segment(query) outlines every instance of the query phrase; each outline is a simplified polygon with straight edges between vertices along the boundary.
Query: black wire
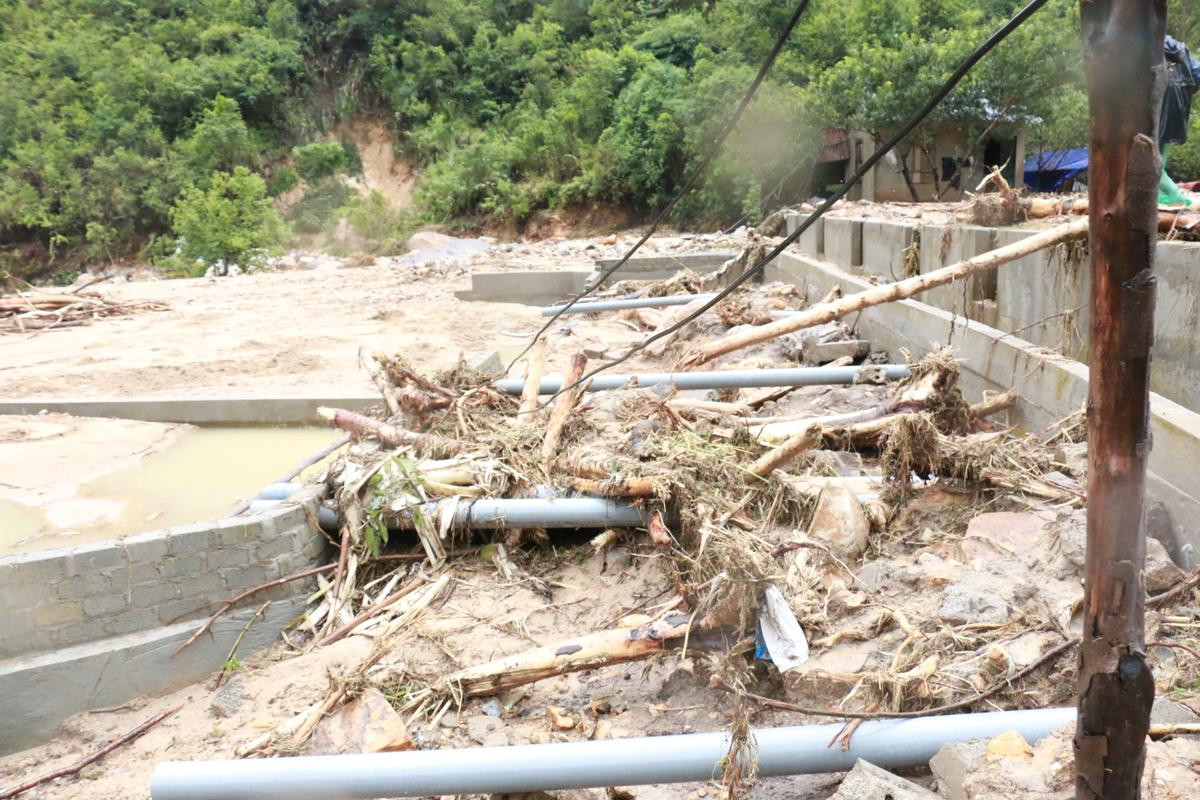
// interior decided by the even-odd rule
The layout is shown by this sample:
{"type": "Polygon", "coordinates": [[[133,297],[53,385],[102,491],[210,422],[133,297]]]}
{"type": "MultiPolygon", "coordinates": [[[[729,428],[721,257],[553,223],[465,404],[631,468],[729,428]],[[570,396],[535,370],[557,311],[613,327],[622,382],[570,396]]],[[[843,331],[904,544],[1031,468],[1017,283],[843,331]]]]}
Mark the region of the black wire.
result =
{"type": "Polygon", "coordinates": [[[655,232],[681,199],[686,195],[705,172],[719,153],[725,141],[736,126],[776,59],[811,0],[800,0],[799,4],[762,64],[756,76],[743,96],[737,109],[722,130],[702,162],[693,172],[680,190],[657,215],[646,232],[624,255],[617,263],[605,271],[594,284],[577,295],[562,307],[542,326],[525,347],[509,364],[509,369],[527,353],[538,339],[569,309],[600,286],[624,265],[655,232]]]}
{"type": "Polygon", "coordinates": [[[839,190],[826,200],[791,234],[784,239],[754,266],[747,269],[725,288],[688,316],[664,330],[657,332],[632,348],[620,357],[609,361],[588,372],[575,382],[562,387],[541,405],[545,406],[560,394],[583,384],[601,372],[624,362],[654,342],[680,329],[714,307],[752,277],[761,272],[763,268],[792,244],[854,186],[869,170],[922,122],[982,58],[1045,4],[1048,0],[1033,0],[996,31],[967,58],[916,114],[895,134],[876,150],[842,186],[839,190]]]}

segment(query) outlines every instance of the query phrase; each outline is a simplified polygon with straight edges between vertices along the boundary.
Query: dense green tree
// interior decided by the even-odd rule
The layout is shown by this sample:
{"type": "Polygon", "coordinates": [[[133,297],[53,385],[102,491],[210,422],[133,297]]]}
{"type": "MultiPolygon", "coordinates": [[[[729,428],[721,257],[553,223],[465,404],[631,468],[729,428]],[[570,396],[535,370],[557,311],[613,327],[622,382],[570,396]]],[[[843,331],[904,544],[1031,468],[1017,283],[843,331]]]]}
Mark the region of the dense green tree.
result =
{"type": "Polygon", "coordinates": [[[174,228],[180,236],[181,254],[186,261],[193,261],[205,266],[231,267],[235,265],[244,268],[252,266],[264,255],[268,247],[278,243],[283,235],[282,222],[267,196],[265,183],[262,178],[243,167],[236,167],[232,173],[218,172],[211,175],[207,188],[191,187],[180,196],[171,212],[174,228]]]}

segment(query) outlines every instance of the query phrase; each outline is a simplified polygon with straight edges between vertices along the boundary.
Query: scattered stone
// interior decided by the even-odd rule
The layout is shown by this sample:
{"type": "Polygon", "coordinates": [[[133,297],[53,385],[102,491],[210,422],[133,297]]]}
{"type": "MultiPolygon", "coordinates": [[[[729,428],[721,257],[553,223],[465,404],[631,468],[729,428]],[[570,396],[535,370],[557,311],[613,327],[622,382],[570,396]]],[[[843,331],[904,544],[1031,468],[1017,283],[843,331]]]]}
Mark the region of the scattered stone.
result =
{"type": "Polygon", "coordinates": [[[576,727],[578,720],[565,709],[561,707],[553,705],[547,705],[547,715],[550,720],[553,727],[558,730],[570,730],[576,727]]]}
{"type": "Polygon", "coordinates": [[[467,365],[472,369],[479,372],[488,377],[502,377],[506,371],[506,364],[498,351],[493,350],[473,355],[466,360],[467,365]]]}
{"type": "Polygon", "coordinates": [[[501,717],[503,712],[503,707],[497,698],[489,698],[482,706],[482,710],[485,715],[492,717],[501,717]]]}
{"type": "Polygon", "coordinates": [[[808,453],[810,464],[812,465],[814,474],[829,474],[840,476],[858,477],[867,474],[861,454],[847,451],[827,450],[816,450],[808,453]]]}
{"type": "Polygon", "coordinates": [[[949,743],[942,746],[929,763],[930,768],[937,780],[939,794],[951,800],[969,800],[969,796],[964,791],[964,784],[976,766],[985,760],[986,752],[986,744],[978,741],[949,743]]]}
{"type": "Polygon", "coordinates": [[[895,775],[859,758],[852,770],[845,775],[836,793],[831,796],[829,800],[935,800],[938,796],[918,785],[895,775]]]}
{"type": "Polygon", "coordinates": [[[1182,704],[1160,695],[1155,698],[1151,713],[1151,724],[1156,725],[1183,724],[1200,722],[1200,716],[1182,704]]]}
{"type": "Polygon", "coordinates": [[[393,709],[381,691],[372,686],[319,724],[313,738],[312,753],[324,755],[329,754],[387,752],[412,749],[416,746],[399,714],[393,709]]]}
{"type": "Polygon", "coordinates": [[[1007,603],[998,596],[971,588],[959,582],[948,587],[943,594],[943,600],[937,616],[940,620],[951,625],[958,625],[970,623],[991,624],[1002,624],[1008,620],[1009,610],[1007,603]]]}
{"type": "Polygon", "coordinates": [[[850,358],[856,361],[866,356],[871,348],[869,342],[861,340],[846,340],[842,341],[825,342],[804,341],[802,349],[803,362],[814,365],[822,365],[841,358],[850,358]]]}
{"type": "Polygon", "coordinates": [[[1155,594],[1168,590],[1185,577],[1185,573],[1172,562],[1163,544],[1155,538],[1146,537],[1146,555],[1143,576],[1146,591],[1155,594]]]}
{"type": "Polygon", "coordinates": [[[998,557],[1021,557],[1027,554],[1039,552],[1038,545],[1041,541],[1048,521],[1044,516],[1029,512],[992,512],[979,515],[970,520],[962,544],[963,552],[968,561],[978,558],[987,559],[998,557]]]}
{"type": "Polygon", "coordinates": [[[245,699],[240,676],[234,676],[219,689],[212,697],[209,704],[210,711],[216,718],[227,718],[233,716],[238,710],[245,699]]]}
{"type": "Polygon", "coordinates": [[[439,723],[442,727],[449,728],[454,728],[458,726],[459,722],[459,716],[457,712],[453,711],[449,711],[442,715],[439,723]]]}
{"type": "Polygon", "coordinates": [[[808,533],[808,537],[826,542],[839,557],[848,561],[857,560],[866,549],[870,527],[868,519],[856,495],[846,487],[831,485],[822,490],[808,533]]]}
{"type": "Polygon", "coordinates": [[[504,727],[504,723],[497,718],[484,715],[479,715],[466,718],[467,733],[470,739],[482,744],[488,735],[504,727]]]}
{"type": "Polygon", "coordinates": [[[1033,753],[1033,749],[1021,734],[1014,731],[1010,731],[992,738],[987,745],[986,753],[989,760],[996,761],[1007,758],[1016,758],[1023,761],[1031,760],[1033,753]]]}

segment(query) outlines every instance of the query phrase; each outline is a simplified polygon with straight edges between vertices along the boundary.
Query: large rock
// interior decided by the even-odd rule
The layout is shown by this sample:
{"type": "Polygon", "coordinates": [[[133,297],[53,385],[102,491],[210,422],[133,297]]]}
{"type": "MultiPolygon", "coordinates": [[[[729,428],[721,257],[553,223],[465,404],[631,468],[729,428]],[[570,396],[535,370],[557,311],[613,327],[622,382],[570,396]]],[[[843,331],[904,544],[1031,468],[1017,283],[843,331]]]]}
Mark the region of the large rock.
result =
{"type": "Polygon", "coordinates": [[[1155,538],[1146,537],[1146,556],[1143,573],[1143,577],[1146,591],[1155,594],[1168,590],[1185,577],[1185,573],[1172,562],[1163,544],[1155,538]]]}
{"type": "Polygon", "coordinates": [[[990,624],[997,625],[1005,623],[1009,617],[1009,606],[1003,599],[995,595],[959,583],[948,586],[944,593],[941,606],[938,612],[938,618],[949,625],[976,624],[990,624]]]}
{"type": "Polygon", "coordinates": [[[970,520],[962,544],[964,554],[968,560],[1004,557],[1021,557],[1028,553],[1039,551],[1038,546],[1043,537],[1047,519],[1040,514],[1027,512],[992,512],[979,515],[970,520]]]}
{"type": "Polygon", "coordinates": [[[361,695],[321,722],[314,734],[312,752],[316,754],[331,754],[385,752],[412,749],[416,746],[398,713],[391,707],[383,693],[373,687],[365,690],[361,695]]]}
{"type": "Polygon", "coordinates": [[[856,561],[866,549],[870,528],[869,521],[860,502],[854,492],[845,487],[831,484],[822,490],[808,533],[810,537],[826,543],[842,560],[856,561]]]}
{"type": "Polygon", "coordinates": [[[852,770],[844,777],[837,791],[829,800],[937,800],[937,795],[916,784],[897,776],[863,760],[859,759],[852,770]]]}

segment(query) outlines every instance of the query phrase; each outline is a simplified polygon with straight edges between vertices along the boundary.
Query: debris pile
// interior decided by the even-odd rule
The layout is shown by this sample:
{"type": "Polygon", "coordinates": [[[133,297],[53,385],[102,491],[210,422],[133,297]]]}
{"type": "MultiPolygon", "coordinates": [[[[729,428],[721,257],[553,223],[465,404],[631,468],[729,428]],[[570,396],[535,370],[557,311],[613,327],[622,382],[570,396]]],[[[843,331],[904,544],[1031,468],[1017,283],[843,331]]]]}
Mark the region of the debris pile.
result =
{"type": "Polygon", "coordinates": [[[0,333],[34,332],[86,325],[95,319],[168,309],[166,305],[151,301],[116,301],[102,294],[89,283],[76,288],[68,288],[56,293],[39,289],[28,292],[21,292],[0,296],[0,333]]]}

